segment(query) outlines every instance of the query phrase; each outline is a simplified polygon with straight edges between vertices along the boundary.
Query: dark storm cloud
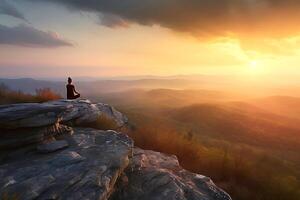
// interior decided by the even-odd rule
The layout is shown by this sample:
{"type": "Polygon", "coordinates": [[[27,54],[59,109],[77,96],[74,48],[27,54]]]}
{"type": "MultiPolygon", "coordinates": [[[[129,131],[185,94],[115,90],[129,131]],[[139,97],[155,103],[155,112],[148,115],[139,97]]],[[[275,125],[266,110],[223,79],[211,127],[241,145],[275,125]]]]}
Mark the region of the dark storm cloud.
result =
{"type": "Polygon", "coordinates": [[[128,23],[136,23],[144,25],[158,25],[178,31],[188,32],[199,36],[222,35],[232,34],[245,35],[249,33],[256,35],[275,35],[279,36],[289,34],[298,26],[299,20],[300,0],[38,0],[41,1],[55,2],[76,10],[87,11],[116,16],[115,18],[109,20],[105,20],[103,24],[112,27],[128,23]]]}
{"type": "Polygon", "coordinates": [[[24,25],[20,25],[15,27],[11,27],[5,26],[0,24],[0,44],[23,46],[36,47],[43,47],[48,48],[64,46],[71,46],[73,45],[69,42],[62,39],[56,34],[52,32],[46,32],[42,31],[30,26],[24,25]]]}
{"type": "Polygon", "coordinates": [[[15,17],[16,18],[18,18],[26,21],[26,20],[23,14],[18,10],[11,4],[6,0],[0,0],[0,14],[2,14],[15,17]]]}

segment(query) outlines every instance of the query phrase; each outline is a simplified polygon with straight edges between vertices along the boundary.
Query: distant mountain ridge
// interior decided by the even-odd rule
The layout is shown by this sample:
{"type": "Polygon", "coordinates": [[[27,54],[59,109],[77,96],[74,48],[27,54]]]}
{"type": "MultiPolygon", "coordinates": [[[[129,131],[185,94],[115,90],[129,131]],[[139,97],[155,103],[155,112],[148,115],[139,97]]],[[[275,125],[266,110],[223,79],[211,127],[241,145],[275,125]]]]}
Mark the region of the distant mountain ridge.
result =
{"type": "MultiPolygon", "coordinates": [[[[144,89],[144,90],[161,89],[188,90],[216,90],[239,94],[245,97],[251,98],[254,97],[256,98],[274,95],[296,96],[300,97],[299,90],[300,89],[298,85],[289,86],[277,84],[266,85],[262,82],[258,80],[253,82],[241,77],[239,79],[234,76],[220,76],[198,75],[180,75],[176,76],[163,77],[157,76],[118,77],[106,78],[93,78],[85,77],[73,78],[75,85],[82,94],[89,97],[96,94],[106,93],[121,92],[129,90],[144,89]]],[[[41,80],[29,78],[10,79],[4,78],[0,78],[0,82],[5,84],[14,90],[20,90],[27,93],[34,93],[36,89],[44,88],[47,87],[64,96],[65,92],[65,87],[66,81],[61,79],[45,80],[41,80]]]]}
{"type": "Polygon", "coordinates": [[[0,78],[0,83],[4,84],[13,90],[19,90],[26,93],[34,93],[36,89],[45,88],[50,88],[57,92],[62,93],[64,88],[64,83],[62,82],[51,81],[41,80],[37,80],[30,78],[10,79],[8,79],[0,78]]]}
{"type": "MultiPolygon", "coordinates": [[[[147,89],[160,88],[187,88],[192,87],[196,84],[192,81],[181,79],[168,79],[170,80],[162,79],[141,79],[139,80],[108,80],[86,81],[78,81],[74,80],[77,88],[83,93],[87,94],[100,93],[115,92],[139,88],[147,89]]],[[[65,92],[65,86],[66,82],[60,81],[54,81],[38,80],[29,78],[15,79],[7,79],[1,78],[0,83],[7,85],[11,89],[16,90],[20,90],[24,92],[30,93],[34,93],[36,89],[43,88],[47,87],[53,89],[53,90],[62,94],[65,92]]]]}

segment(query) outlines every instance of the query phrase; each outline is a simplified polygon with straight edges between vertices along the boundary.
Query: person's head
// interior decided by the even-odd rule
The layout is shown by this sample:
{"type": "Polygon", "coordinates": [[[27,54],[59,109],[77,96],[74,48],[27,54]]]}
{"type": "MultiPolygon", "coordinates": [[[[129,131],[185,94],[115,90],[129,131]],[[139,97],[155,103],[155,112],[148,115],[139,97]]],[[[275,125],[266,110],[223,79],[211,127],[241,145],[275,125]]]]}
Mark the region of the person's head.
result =
{"type": "Polygon", "coordinates": [[[72,80],[69,76],[68,78],[68,83],[71,84],[72,82],[72,80]]]}

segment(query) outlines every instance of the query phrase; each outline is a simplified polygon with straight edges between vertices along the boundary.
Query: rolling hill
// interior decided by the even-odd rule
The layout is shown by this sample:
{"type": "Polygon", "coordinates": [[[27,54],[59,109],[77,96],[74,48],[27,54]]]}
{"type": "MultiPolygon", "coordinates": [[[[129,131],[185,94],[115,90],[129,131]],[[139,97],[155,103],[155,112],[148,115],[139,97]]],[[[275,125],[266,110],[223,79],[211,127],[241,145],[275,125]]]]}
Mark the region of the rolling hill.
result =
{"type": "Polygon", "coordinates": [[[300,144],[300,128],[298,125],[299,121],[297,120],[274,114],[259,108],[248,104],[238,102],[240,103],[214,104],[201,104],[189,106],[170,111],[168,116],[179,122],[184,124],[200,134],[232,142],[248,144],[268,148],[277,148],[293,150],[299,150],[300,144]]]}
{"type": "Polygon", "coordinates": [[[284,96],[271,96],[269,97],[257,99],[250,101],[253,104],[261,108],[263,108],[269,111],[277,114],[300,119],[300,98],[298,97],[284,96]]]}

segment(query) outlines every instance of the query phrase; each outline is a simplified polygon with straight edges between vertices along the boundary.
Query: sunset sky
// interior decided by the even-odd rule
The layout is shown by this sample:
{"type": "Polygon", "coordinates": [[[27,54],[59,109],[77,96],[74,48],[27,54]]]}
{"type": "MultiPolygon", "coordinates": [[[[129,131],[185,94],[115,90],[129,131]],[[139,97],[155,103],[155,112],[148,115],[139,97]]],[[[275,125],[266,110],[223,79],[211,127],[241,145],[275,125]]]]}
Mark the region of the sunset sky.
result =
{"type": "Polygon", "coordinates": [[[260,75],[300,75],[300,1],[294,0],[0,0],[0,77],[24,77],[89,76],[93,77],[114,76],[143,75],[209,74],[260,75]]]}

